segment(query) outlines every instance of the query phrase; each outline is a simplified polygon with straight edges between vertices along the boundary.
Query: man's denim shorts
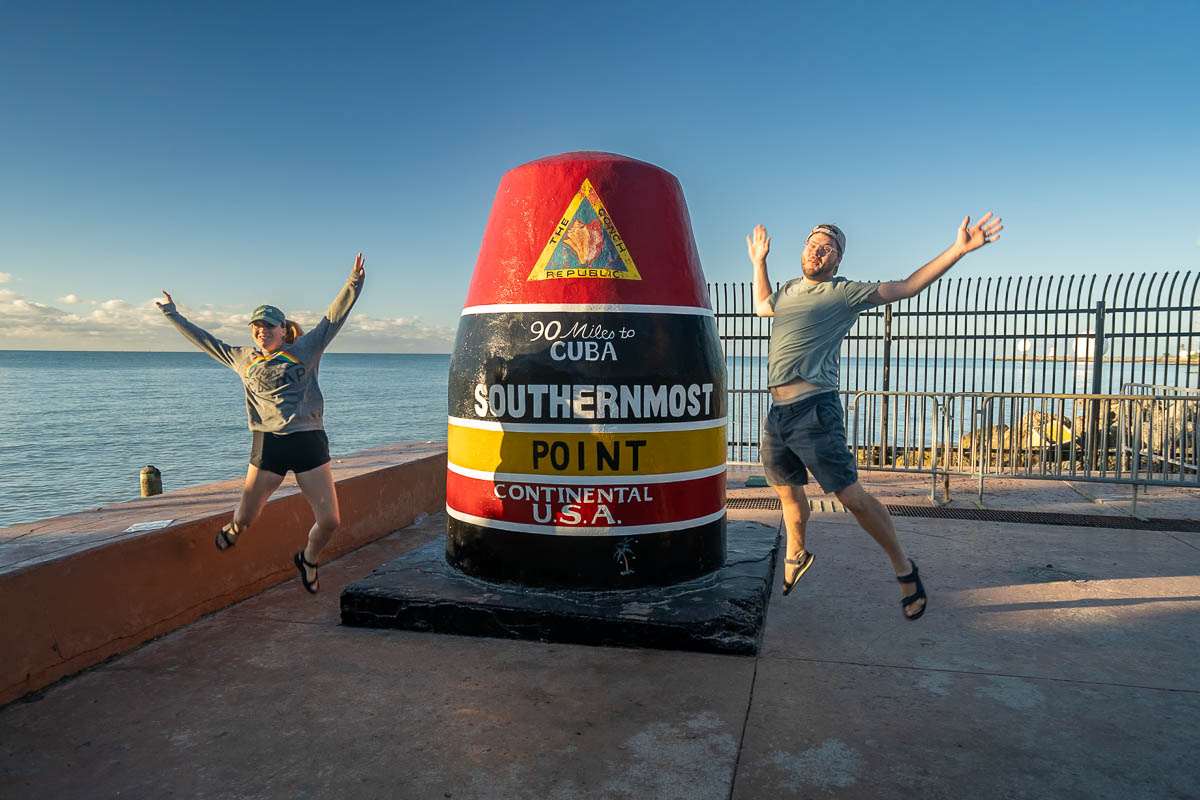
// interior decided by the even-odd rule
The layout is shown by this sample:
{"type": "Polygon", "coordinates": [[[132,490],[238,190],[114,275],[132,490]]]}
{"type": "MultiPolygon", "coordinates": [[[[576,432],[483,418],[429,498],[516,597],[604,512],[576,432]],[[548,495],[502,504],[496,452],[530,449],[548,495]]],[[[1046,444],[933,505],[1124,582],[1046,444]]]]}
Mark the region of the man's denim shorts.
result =
{"type": "Polygon", "coordinates": [[[857,482],[858,477],[855,459],[848,450],[843,413],[837,391],[830,391],[810,396],[791,404],[772,406],[765,425],[761,454],[768,484],[775,486],[803,486],[807,484],[809,470],[826,493],[837,492],[857,482]]]}

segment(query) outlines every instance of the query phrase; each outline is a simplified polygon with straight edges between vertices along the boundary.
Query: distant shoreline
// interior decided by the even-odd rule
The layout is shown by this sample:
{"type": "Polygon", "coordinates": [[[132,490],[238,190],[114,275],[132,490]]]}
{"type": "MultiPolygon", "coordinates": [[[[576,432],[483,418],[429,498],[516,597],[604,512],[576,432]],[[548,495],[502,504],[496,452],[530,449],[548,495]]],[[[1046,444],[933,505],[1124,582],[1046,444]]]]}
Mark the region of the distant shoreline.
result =
{"type": "MultiPolygon", "coordinates": [[[[1158,357],[1124,357],[1118,358],[1104,357],[1100,360],[1105,363],[1158,363],[1188,365],[1200,365],[1200,360],[1194,359],[1185,359],[1173,356],[1160,356],[1158,357]]],[[[1061,357],[1013,357],[997,356],[992,360],[999,361],[1030,362],[1077,362],[1090,363],[1095,359],[1088,357],[1065,356],[1061,357]]]]}
{"type": "MultiPolygon", "coordinates": [[[[203,351],[193,348],[184,348],[169,350],[71,350],[58,348],[38,349],[13,349],[0,347],[0,353],[57,353],[80,354],[173,354],[186,353],[206,355],[203,351]]],[[[328,350],[325,354],[342,355],[392,355],[451,356],[451,352],[357,352],[352,352],[336,350],[328,350]]]]}

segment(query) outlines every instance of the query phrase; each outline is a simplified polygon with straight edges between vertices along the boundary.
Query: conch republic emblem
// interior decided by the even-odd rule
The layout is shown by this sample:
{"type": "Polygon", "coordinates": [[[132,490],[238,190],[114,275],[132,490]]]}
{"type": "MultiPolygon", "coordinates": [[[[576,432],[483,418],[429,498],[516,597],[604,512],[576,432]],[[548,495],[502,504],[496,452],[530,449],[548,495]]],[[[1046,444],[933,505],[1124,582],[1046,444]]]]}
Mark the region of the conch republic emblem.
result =
{"type": "Polygon", "coordinates": [[[587,278],[601,278],[641,280],[636,266],[608,213],[590,181],[584,179],[579,190],[571,201],[533,268],[528,280],[587,278]]]}
{"type": "Polygon", "coordinates": [[[676,178],[654,165],[607,153],[570,153],[534,161],[506,172],[497,191],[462,314],[451,363],[448,399],[447,560],[466,573],[482,579],[579,588],[615,588],[669,584],[721,568],[725,559],[726,376],[724,359],[681,188],[676,178]]]}

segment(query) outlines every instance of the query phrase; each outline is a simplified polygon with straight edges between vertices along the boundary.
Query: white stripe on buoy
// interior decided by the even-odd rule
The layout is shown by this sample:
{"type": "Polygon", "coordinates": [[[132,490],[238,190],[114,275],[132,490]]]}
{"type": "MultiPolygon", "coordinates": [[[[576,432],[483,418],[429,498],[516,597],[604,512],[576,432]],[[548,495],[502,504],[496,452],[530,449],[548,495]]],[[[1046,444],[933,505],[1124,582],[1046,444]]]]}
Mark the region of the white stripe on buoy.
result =
{"type": "Polygon", "coordinates": [[[565,485],[618,485],[651,484],[688,481],[712,476],[727,471],[724,464],[712,467],[684,472],[643,475],[604,475],[586,476],[497,472],[473,469],[448,462],[447,466],[450,471],[469,478],[491,481],[565,485]]]}
{"type": "Polygon", "coordinates": [[[542,525],[512,522],[481,517],[456,510],[447,503],[446,510],[448,515],[463,522],[482,527],[528,533],[549,535],[588,536],[629,536],[647,533],[659,533],[696,527],[719,520],[727,513],[725,508],[711,514],[688,520],[631,526],[582,527],[570,526],[542,525]]]}
{"type": "Polygon", "coordinates": [[[494,304],[470,306],[463,309],[461,315],[505,313],[563,312],[585,313],[590,312],[613,313],[676,314],[714,317],[714,312],[709,308],[662,305],[628,304],[545,304],[527,303],[525,304],[494,304]]]}
{"type": "Polygon", "coordinates": [[[702,430],[720,427],[726,425],[727,417],[679,422],[667,422],[620,424],[597,424],[581,423],[567,424],[519,423],[465,418],[448,416],[448,425],[486,430],[516,432],[587,433],[597,434],[612,433],[616,434],[697,430],[702,430]]]}

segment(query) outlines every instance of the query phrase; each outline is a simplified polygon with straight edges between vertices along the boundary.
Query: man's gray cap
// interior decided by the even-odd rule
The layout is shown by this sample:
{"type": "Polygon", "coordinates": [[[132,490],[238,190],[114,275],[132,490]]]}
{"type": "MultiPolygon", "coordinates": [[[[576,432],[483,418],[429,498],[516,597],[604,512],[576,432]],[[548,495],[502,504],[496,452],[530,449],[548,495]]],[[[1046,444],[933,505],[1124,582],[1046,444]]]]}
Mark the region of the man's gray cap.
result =
{"type": "Polygon", "coordinates": [[[821,233],[829,236],[834,239],[838,247],[839,255],[844,256],[846,243],[846,239],[845,235],[837,226],[830,224],[819,224],[810,231],[808,238],[810,238],[815,234],[821,233]]]}

